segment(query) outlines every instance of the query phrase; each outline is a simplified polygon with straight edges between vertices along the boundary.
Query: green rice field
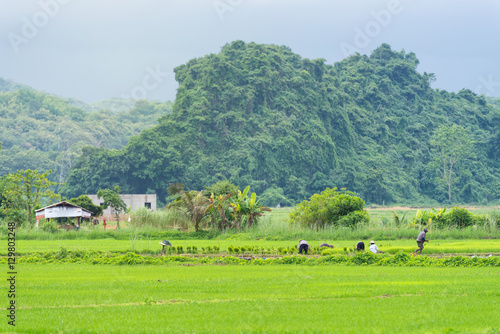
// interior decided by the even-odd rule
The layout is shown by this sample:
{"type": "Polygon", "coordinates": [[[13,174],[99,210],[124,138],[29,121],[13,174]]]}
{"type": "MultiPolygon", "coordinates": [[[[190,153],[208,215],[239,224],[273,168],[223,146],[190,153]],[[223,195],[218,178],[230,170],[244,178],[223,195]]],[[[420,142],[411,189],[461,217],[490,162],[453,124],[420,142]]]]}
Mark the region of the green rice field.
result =
{"type": "MultiPolygon", "coordinates": [[[[207,265],[189,266],[182,265],[160,266],[127,266],[68,264],[24,264],[18,268],[16,328],[9,326],[5,318],[0,324],[0,332],[35,333],[299,333],[500,333],[500,268],[454,268],[280,265],[260,266],[207,265]]],[[[8,305],[6,294],[2,294],[3,305],[8,305]]],[[[2,280],[2,290],[7,289],[7,281],[2,280]]]]}

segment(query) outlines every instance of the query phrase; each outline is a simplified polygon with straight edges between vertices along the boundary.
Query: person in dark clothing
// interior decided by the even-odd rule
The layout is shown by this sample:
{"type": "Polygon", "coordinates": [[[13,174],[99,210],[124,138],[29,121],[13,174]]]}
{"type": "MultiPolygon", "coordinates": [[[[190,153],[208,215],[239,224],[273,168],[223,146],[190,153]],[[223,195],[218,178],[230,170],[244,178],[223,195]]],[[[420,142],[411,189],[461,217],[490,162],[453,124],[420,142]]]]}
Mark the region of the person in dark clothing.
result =
{"type": "Polygon", "coordinates": [[[310,248],[309,244],[305,240],[301,240],[299,243],[299,254],[302,254],[303,250],[306,256],[307,255],[310,248]]]}
{"type": "Polygon", "coordinates": [[[356,250],[359,251],[363,251],[365,250],[365,246],[364,242],[360,241],[359,241],[356,246],[356,250]]]}
{"type": "Polygon", "coordinates": [[[427,228],[423,228],[425,229],[421,232],[419,234],[416,241],[419,248],[415,250],[416,251],[412,254],[416,255],[419,251],[421,255],[424,246],[424,242],[428,242],[430,241],[426,239],[426,233],[428,232],[427,228]]]}
{"type": "Polygon", "coordinates": [[[332,248],[335,246],[326,243],[322,243],[319,247],[321,248],[322,247],[327,247],[332,248]]]}

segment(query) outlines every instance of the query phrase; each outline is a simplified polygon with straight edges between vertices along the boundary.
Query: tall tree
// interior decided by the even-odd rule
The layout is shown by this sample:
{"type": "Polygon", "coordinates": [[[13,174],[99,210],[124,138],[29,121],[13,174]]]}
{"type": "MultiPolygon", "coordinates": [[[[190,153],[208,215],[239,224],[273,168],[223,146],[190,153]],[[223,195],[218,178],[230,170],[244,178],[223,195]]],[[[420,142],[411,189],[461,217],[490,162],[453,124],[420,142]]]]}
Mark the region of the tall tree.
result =
{"type": "Polygon", "coordinates": [[[120,196],[121,189],[119,186],[115,186],[114,189],[102,189],[97,192],[97,197],[104,200],[103,206],[104,210],[111,206],[115,215],[117,222],[119,222],[120,213],[124,213],[127,212],[127,206],[123,200],[120,196]]]}
{"type": "Polygon", "coordinates": [[[452,197],[452,185],[457,173],[457,165],[462,161],[467,158],[474,156],[472,150],[473,144],[464,127],[454,124],[450,126],[442,126],[437,129],[431,139],[430,142],[434,156],[430,166],[436,168],[440,168],[442,171],[442,178],[447,187],[448,193],[448,200],[451,201],[452,197]]]}
{"type": "Polygon", "coordinates": [[[35,217],[34,212],[41,204],[41,199],[46,198],[50,200],[59,200],[60,196],[54,193],[50,188],[59,184],[48,180],[48,176],[51,172],[40,173],[36,170],[27,170],[20,170],[15,173],[10,173],[3,177],[0,183],[1,192],[3,197],[2,204],[2,209],[6,215],[21,223],[26,220],[30,223],[34,223],[35,217]]]}
{"type": "Polygon", "coordinates": [[[103,208],[100,206],[94,204],[90,198],[86,195],[80,195],[79,197],[68,200],[68,202],[79,206],[92,212],[92,215],[95,217],[101,216],[103,213],[103,208]]]}

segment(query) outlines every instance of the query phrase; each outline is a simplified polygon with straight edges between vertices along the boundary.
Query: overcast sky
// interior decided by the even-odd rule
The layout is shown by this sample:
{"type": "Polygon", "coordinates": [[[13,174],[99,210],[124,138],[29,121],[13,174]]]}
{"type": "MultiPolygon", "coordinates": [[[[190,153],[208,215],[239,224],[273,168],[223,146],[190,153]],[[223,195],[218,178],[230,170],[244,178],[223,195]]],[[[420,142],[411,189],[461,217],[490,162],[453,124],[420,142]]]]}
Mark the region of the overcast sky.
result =
{"type": "Polygon", "coordinates": [[[165,101],[174,99],[177,87],[172,69],[194,58],[218,52],[223,45],[235,40],[288,46],[302,57],[326,59],[330,65],[357,51],[367,55],[382,43],[389,43],[395,51],[415,52],[420,62],[417,71],[435,73],[438,78],[432,87],[455,91],[465,88],[490,96],[500,96],[500,0],[473,1],[447,0],[344,0],[340,1],[328,0],[135,0],[0,0],[0,76],[48,92],[89,102],[115,97],[147,98],[165,101]]]}

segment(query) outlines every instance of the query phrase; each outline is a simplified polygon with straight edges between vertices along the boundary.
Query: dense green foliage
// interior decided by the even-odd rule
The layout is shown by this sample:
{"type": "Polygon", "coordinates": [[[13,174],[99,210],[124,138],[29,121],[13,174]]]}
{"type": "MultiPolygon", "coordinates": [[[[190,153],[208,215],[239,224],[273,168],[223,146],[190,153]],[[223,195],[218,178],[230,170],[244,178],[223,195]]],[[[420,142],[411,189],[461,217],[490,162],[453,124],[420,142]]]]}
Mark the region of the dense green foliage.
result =
{"type": "Polygon", "coordinates": [[[111,208],[118,222],[120,213],[125,213],[128,209],[124,201],[120,196],[121,190],[119,186],[115,186],[114,189],[101,189],[97,191],[97,195],[98,199],[102,199],[103,203],[102,205],[104,210],[108,208],[111,208]]]}
{"type": "Polygon", "coordinates": [[[51,181],[64,182],[70,169],[81,153],[82,147],[90,145],[109,149],[118,149],[124,146],[131,136],[139,134],[142,130],[154,126],[159,118],[171,111],[171,104],[142,101],[136,102],[135,107],[130,110],[119,112],[104,110],[97,112],[86,111],[81,108],[92,109],[82,103],[76,105],[71,101],[12,84],[6,87],[5,82],[0,81],[0,86],[4,91],[13,90],[5,93],[0,93],[0,131],[3,148],[0,152],[0,175],[16,172],[16,170],[35,169],[44,172],[51,170],[55,172],[49,176],[51,181]]]}
{"type": "Polygon", "coordinates": [[[223,231],[229,229],[235,229],[239,230],[257,225],[258,221],[265,211],[272,211],[268,208],[260,205],[260,200],[257,200],[256,193],[249,193],[249,185],[242,191],[228,181],[221,181],[200,191],[186,191],[183,184],[179,183],[169,185],[169,192],[175,199],[168,205],[168,209],[179,209],[188,217],[195,229],[195,231],[199,231],[202,223],[214,230],[223,231]]]}
{"type": "Polygon", "coordinates": [[[290,222],[319,229],[328,226],[333,225],[350,227],[354,227],[360,223],[367,223],[370,217],[364,209],[365,202],[353,193],[348,191],[338,191],[336,187],[332,189],[328,188],[319,194],[314,194],[308,201],[306,200],[298,204],[290,214],[290,222]]]}
{"type": "Polygon", "coordinates": [[[163,117],[159,125],[130,140],[126,147],[118,151],[87,149],[80,160],[74,164],[64,192],[71,196],[94,192],[100,187],[108,187],[118,184],[139,194],[153,189],[161,198],[165,196],[168,182],[182,182],[190,189],[200,189],[217,181],[226,179],[240,187],[249,185],[259,194],[266,193],[266,200],[280,200],[269,205],[281,204],[280,193],[287,201],[298,202],[328,187],[346,188],[355,192],[368,203],[449,203],[448,189],[437,181],[443,172],[428,165],[433,160],[430,141],[436,129],[454,124],[462,126],[473,143],[475,155],[454,165],[455,178],[452,198],[454,202],[481,203],[496,201],[500,198],[499,159],[500,149],[499,110],[468,89],[453,93],[430,88],[435,75],[416,71],[419,62],[414,53],[396,52],[384,43],[369,56],[356,54],[333,65],[326,65],[323,59],[303,59],[285,46],[265,45],[237,41],[223,47],[220,53],[192,60],[174,69],[179,86],[172,113],[163,117]]]}
{"type": "Polygon", "coordinates": [[[47,200],[57,200],[61,197],[50,189],[57,184],[47,179],[51,172],[40,173],[36,170],[18,170],[17,172],[8,174],[0,177],[0,216],[10,221],[15,222],[20,225],[28,223],[34,224],[35,218],[35,210],[40,208],[42,203],[42,199],[47,200]]]}
{"type": "MultiPolygon", "coordinates": [[[[446,207],[438,210],[432,208],[430,211],[418,210],[416,216],[410,220],[404,219],[412,226],[430,226],[438,228],[447,228],[451,227],[461,229],[473,226],[483,226],[492,225],[493,229],[496,229],[497,223],[499,223],[500,215],[494,213],[488,216],[486,215],[476,215],[468,211],[467,209],[459,207],[453,207],[448,212],[446,207]]],[[[394,218],[399,220],[399,218],[395,213],[394,218]]]]}
{"type": "Polygon", "coordinates": [[[457,178],[456,173],[455,166],[460,164],[461,160],[474,157],[474,154],[472,150],[473,145],[464,127],[454,124],[450,126],[442,126],[437,129],[436,130],[431,138],[430,143],[432,147],[432,152],[435,160],[430,162],[429,167],[431,167],[435,170],[439,168],[442,172],[442,179],[448,190],[448,198],[450,202],[452,199],[452,185],[457,178]]]}
{"type": "Polygon", "coordinates": [[[103,213],[103,207],[94,204],[90,198],[86,195],[80,195],[79,197],[70,199],[67,201],[73,204],[77,205],[88,210],[92,212],[92,216],[97,217],[102,215],[103,213]]]}
{"type": "Polygon", "coordinates": [[[480,223],[483,217],[478,217],[472,214],[464,208],[453,207],[448,213],[443,215],[443,219],[440,222],[440,224],[435,224],[438,226],[455,226],[459,228],[463,228],[474,225],[476,223],[480,223]]]}

